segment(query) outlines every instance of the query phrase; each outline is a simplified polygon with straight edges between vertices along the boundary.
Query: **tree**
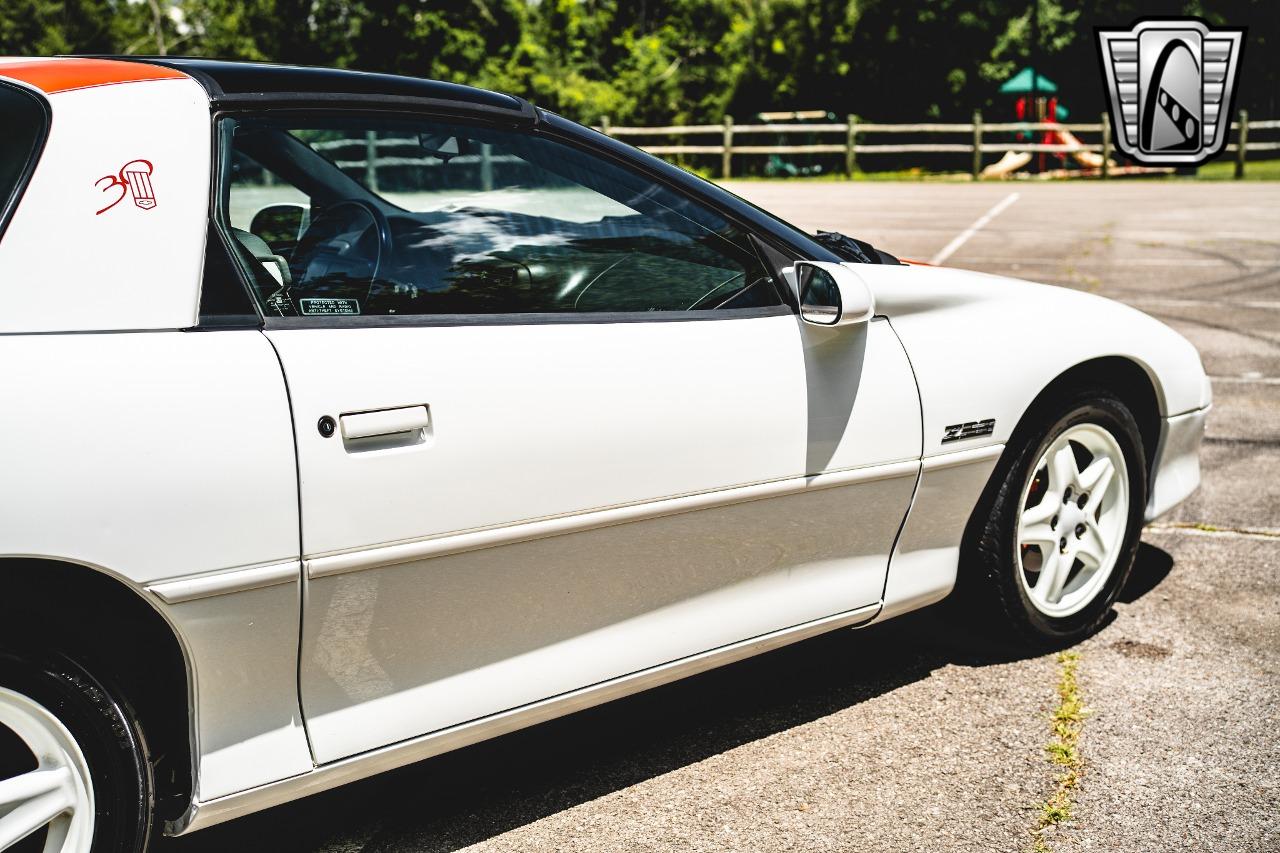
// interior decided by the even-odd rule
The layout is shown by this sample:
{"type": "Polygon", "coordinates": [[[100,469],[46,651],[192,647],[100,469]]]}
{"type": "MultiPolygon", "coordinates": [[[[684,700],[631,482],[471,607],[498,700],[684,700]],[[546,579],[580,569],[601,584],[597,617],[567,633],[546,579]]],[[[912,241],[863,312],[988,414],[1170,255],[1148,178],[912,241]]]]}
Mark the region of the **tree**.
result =
{"type": "Polygon", "coordinates": [[[6,0],[0,10],[0,53],[12,55],[48,55],[72,53],[107,53],[122,52],[122,46],[136,45],[143,50],[150,30],[149,13],[145,8],[119,0],[6,0]]]}
{"type": "Polygon", "coordinates": [[[1008,106],[996,93],[998,84],[1029,63],[1059,84],[1061,98],[1076,116],[1092,118],[1105,108],[1092,29],[1096,25],[1125,26],[1143,14],[1179,12],[1249,29],[1237,105],[1267,117],[1280,114],[1280,65],[1272,58],[1280,43],[1280,4],[1272,0],[1183,0],[1180,6],[1157,8],[1142,0],[154,0],[8,0],[0,6],[0,50],[10,54],[103,53],[174,53],[343,67],[430,77],[513,92],[572,118],[594,122],[604,114],[621,123],[685,123],[718,121],[727,111],[744,118],[765,109],[819,108],[882,120],[965,119],[975,107],[997,116],[1008,106]]]}

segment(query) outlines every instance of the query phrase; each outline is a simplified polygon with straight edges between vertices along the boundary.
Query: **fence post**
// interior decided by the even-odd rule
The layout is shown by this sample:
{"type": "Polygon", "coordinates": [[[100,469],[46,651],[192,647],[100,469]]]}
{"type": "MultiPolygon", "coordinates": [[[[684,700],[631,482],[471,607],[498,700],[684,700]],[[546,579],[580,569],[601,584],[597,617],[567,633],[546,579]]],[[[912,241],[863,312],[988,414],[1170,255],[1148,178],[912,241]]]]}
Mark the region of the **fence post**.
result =
{"type": "Polygon", "coordinates": [[[602,132],[607,136],[611,136],[611,121],[609,115],[603,115],[600,119],[600,124],[602,132]]]}
{"type": "Polygon", "coordinates": [[[972,174],[973,180],[977,181],[981,179],[982,159],[982,149],[981,151],[983,133],[982,126],[982,116],[980,110],[975,110],[973,114],[973,153],[972,174]]]}
{"type": "Polygon", "coordinates": [[[847,117],[846,147],[845,158],[845,171],[846,177],[852,177],[856,168],[856,153],[855,149],[856,129],[856,117],[850,113],[847,117]]]}
{"type": "Polygon", "coordinates": [[[1238,180],[1245,178],[1245,168],[1248,131],[1248,115],[1247,110],[1241,109],[1239,113],[1239,126],[1237,142],[1236,160],[1234,178],[1238,180]]]}
{"type": "Polygon", "coordinates": [[[725,115],[723,119],[723,140],[722,167],[721,174],[723,179],[727,179],[731,177],[731,165],[733,130],[733,118],[729,115],[725,115]]]}
{"type": "Polygon", "coordinates": [[[1108,112],[1104,112],[1101,117],[1102,135],[1102,153],[1101,178],[1105,180],[1109,177],[1109,172],[1110,166],[1109,161],[1111,153],[1111,131],[1110,116],[1108,112]]]}
{"type": "Polygon", "coordinates": [[[480,148],[480,171],[481,187],[483,191],[488,192],[493,190],[493,167],[491,147],[490,143],[481,143],[480,148]]]}
{"type": "Polygon", "coordinates": [[[365,143],[365,187],[374,193],[378,191],[376,164],[377,153],[376,136],[376,131],[367,131],[365,143]]]}

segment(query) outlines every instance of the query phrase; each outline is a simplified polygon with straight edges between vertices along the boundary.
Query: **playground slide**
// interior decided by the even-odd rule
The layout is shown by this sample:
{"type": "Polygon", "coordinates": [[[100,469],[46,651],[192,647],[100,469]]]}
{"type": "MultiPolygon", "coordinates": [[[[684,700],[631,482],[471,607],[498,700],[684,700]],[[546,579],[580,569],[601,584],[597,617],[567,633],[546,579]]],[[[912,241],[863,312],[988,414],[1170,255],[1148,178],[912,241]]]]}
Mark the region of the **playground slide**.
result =
{"type": "MultiPolygon", "coordinates": [[[[1063,129],[1052,132],[1047,140],[1059,145],[1070,146],[1073,150],[1064,152],[1075,159],[1082,167],[1089,169],[1100,169],[1103,164],[1103,158],[1100,154],[1087,150],[1079,139],[1072,132],[1063,129]]],[[[981,173],[983,177],[1006,177],[1024,167],[1032,160],[1032,154],[1028,152],[1007,151],[1000,160],[984,168],[981,173]]]]}
{"type": "Polygon", "coordinates": [[[983,168],[981,173],[982,177],[1004,177],[1024,167],[1030,162],[1032,154],[1025,152],[1006,151],[1003,157],[998,161],[983,168]]]}
{"type": "Polygon", "coordinates": [[[1101,154],[1083,149],[1083,145],[1077,137],[1069,131],[1063,129],[1055,132],[1059,144],[1077,147],[1078,150],[1067,152],[1079,163],[1086,168],[1099,169],[1103,166],[1103,158],[1101,154]]]}

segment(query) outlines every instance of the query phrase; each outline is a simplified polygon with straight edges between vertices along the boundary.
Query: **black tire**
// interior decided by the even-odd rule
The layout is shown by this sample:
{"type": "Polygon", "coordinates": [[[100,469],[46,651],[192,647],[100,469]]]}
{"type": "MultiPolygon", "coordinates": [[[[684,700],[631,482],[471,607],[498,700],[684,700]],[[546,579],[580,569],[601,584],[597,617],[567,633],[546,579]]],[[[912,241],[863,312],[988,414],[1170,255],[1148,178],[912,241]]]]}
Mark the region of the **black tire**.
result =
{"type": "MultiPolygon", "coordinates": [[[[60,654],[26,655],[0,650],[0,685],[33,700],[57,717],[73,736],[88,765],[95,807],[92,853],[142,853],[148,844],[154,810],[154,787],[147,745],[135,716],[123,698],[70,658],[60,654]]],[[[23,771],[22,763],[32,758],[16,735],[0,725],[0,778],[23,771]]],[[[45,830],[40,830],[11,849],[23,853],[43,850],[45,830]]]]}
{"type": "Polygon", "coordinates": [[[1062,647],[1087,637],[1104,624],[1131,571],[1139,542],[1147,496],[1147,464],[1139,428],[1131,410],[1111,392],[1101,388],[1082,388],[1056,395],[1056,405],[1038,407],[1016,430],[968,524],[962,549],[955,607],[966,623],[996,640],[1038,647],[1062,647]],[[1017,535],[1023,491],[1038,462],[1055,438],[1072,426],[1089,423],[1107,429],[1122,450],[1128,472],[1130,499],[1126,526],[1111,574],[1089,603],[1076,613],[1061,617],[1048,616],[1032,603],[1023,582],[1017,535]]]}

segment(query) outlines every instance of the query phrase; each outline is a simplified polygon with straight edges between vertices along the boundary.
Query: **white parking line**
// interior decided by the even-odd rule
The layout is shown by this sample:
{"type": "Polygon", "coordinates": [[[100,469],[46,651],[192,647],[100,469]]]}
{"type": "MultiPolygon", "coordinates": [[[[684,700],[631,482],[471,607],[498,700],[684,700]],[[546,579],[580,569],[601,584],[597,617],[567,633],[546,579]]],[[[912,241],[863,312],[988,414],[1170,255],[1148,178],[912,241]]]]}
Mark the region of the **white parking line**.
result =
{"type": "Polygon", "coordinates": [[[1218,376],[1208,376],[1211,382],[1217,384],[1249,384],[1272,385],[1280,385],[1280,377],[1254,376],[1245,375],[1241,376],[1218,376]]]}
{"type": "Polygon", "coordinates": [[[1019,192],[1013,192],[994,206],[968,228],[953,239],[939,252],[930,259],[929,264],[940,265],[973,236],[1020,197],[1019,192]]]}

